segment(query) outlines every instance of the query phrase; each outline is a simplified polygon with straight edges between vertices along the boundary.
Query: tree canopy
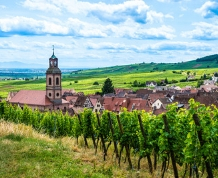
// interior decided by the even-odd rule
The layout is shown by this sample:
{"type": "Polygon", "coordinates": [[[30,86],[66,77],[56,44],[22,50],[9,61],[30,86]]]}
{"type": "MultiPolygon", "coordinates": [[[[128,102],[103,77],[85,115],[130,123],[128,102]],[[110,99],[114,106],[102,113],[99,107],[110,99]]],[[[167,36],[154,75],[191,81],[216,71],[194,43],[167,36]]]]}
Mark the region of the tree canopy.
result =
{"type": "Polygon", "coordinates": [[[114,87],[112,83],[112,80],[109,78],[107,78],[104,83],[103,87],[102,88],[102,94],[113,93],[114,93],[114,87]]]}

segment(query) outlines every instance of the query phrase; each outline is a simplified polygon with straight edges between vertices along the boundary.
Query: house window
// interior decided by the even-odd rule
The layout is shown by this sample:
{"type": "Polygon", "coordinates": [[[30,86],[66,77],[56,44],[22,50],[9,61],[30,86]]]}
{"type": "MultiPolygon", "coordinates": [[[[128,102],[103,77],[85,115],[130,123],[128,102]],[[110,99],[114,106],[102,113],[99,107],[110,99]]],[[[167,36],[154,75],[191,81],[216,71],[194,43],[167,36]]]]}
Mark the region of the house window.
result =
{"type": "Polygon", "coordinates": [[[56,96],[59,97],[59,93],[56,93],[56,96]]]}
{"type": "Polygon", "coordinates": [[[49,93],[49,97],[51,97],[51,93],[49,93]]]}
{"type": "Polygon", "coordinates": [[[50,76],[49,79],[49,85],[52,85],[52,80],[50,76]]]}
{"type": "Polygon", "coordinates": [[[56,85],[59,85],[59,78],[57,76],[56,81],[56,85]]]}
{"type": "Polygon", "coordinates": [[[97,104],[97,107],[100,107],[100,104],[97,104]]]}

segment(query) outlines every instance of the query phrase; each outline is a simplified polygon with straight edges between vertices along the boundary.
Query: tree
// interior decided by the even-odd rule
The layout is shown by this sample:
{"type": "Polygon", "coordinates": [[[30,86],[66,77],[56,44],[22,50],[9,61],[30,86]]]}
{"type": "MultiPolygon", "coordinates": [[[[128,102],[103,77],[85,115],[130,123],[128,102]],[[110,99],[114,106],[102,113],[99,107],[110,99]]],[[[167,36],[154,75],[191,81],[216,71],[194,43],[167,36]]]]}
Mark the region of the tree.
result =
{"type": "Polygon", "coordinates": [[[167,83],[168,85],[168,79],[166,77],[164,81],[166,85],[167,83]]]}
{"type": "Polygon", "coordinates": [[[100,84],[96,81],[92,84],[94,85],[98,85],[100,84]]]}
{"type": "Polygon", "coordinates": [[[112,83],[112,80],[109,78],[107,78],[104,83],[102,89],[102,94],[113,93],[114,93],[114,87],[112,83]]]}
{"type": "Polygon", "coordinates": [[[198,88],[205,83],[204,82],[203,80],[198,80],[197,84],[197,88],[198,88]]]}
{"type": "Polygon", "coordinates": [[[133,86],[136,87],[137,87],[139,83],[138,82],[136,79],[133,83],[133,86]]]}

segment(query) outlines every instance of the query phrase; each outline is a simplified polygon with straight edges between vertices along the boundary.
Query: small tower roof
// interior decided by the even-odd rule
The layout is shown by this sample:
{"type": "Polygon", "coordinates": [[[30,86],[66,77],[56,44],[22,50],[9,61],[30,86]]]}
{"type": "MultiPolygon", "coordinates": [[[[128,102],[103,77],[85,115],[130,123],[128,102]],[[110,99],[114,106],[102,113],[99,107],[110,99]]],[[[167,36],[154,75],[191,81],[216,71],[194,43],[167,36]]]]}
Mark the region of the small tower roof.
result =
{"type": "Polygon", "coordinates": [[[54,44],[53,47],[53,53],[51,57],[53,59],[57,58],[54,54],[54,44]]]}

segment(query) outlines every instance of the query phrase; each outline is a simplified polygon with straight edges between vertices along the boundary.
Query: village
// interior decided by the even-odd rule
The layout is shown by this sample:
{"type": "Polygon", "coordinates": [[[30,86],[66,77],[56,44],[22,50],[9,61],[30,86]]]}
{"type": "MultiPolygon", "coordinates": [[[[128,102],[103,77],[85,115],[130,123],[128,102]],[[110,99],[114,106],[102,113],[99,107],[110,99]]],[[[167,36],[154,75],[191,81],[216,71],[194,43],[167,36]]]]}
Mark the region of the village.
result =
{"type": "Polygon", "coordinates": [[[86,95],[82,92],[77,92],[73,89],[62,89],[61,82],[61,71],[58,67],[58,58],[54,54],[54,48],[53,53],[49,60],[49,67],[46,72],[46,91],[38,90],[21,90],[17,92],[9,92],[8,96],[6,100],[13,105],[17,105],[22,108],[27,105],[33,109],[37,109],[44,112],[45,111],[62,110],[63,113],[67,112],[71,115],[77,114],[81,112],[86,108],[90,109],[94,112],[101,112],[104,110],[120,113],[124,107],[129,111],[142,110],[152,113],[156,115],[166,112],[167,105],[174,103],[177,103],[178,108],[189,108],[189,101],[192,97],[196,101],[207,106],[212,105],[218,106],[218,87],[216,84],[218,77],[214,76],[213,75],[212,80],[204,80],[204,83],[199,88],[195,88],[188,86],[181,88],[177,86],[158,86],[155,81],[147,81],[145,84],[145,88],[134,91],[131,89],[115,88],[113,93],[105,93],[103,96],[95,94],[91,95],[86,95]]]}

